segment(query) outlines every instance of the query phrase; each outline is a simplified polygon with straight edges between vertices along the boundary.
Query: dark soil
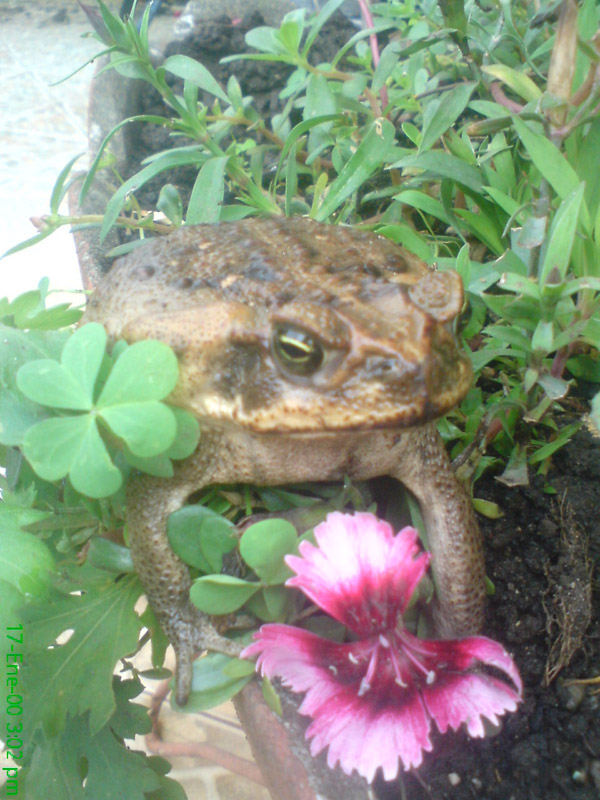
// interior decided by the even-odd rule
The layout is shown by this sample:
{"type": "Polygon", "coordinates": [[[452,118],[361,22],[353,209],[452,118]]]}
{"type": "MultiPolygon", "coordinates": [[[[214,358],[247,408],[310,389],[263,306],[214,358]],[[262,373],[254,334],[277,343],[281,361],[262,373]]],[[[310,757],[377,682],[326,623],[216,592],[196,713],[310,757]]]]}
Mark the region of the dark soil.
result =
{"type": "MultiPolygon", "coordinates": [[[[440,736],[419,770],[403,776],[404,789],[397,784],[377,787],[381,800],[592,800],[600,798],[600,684],[568,683],[600,676],[600,593],[598,566],[600,562],[600,439],[584,428],[555,457],[548,476],[532,476],[528,487],[508,488],[491,476],[477,483],[477,496],[496,502],[504,515],[496,520],[480,518],[486,548],[487,573],[495,587],[495,594],[489,598],[485,634],[502,642],[513,654],[524,681],[524,701],[517,712],[504,717],[501,728],[482,740],[469,738],[466,734],[440,736]]],[[[244,49],[243,34],[247,28],[266,23],[251,15],[234,23],[225,17],[213,20],[198,39],[174,44],[168,52],[185,52],[200,58],[225,84],[234,66],[244,93],[252,93],[262,113],[273,114],[277,95],[289,74],[286,67],[245,62],[220,66],[219,58],[244,49]]],[[[127,143],[133,158],[128,173],[135,172],[142,157],[169,145],[161,128],[147,126],[142,135],[127,143]]],[[[338,36],[349,38],[348,21],[337,19],[331,29],[333,53],[339,45],[338,36]]],[[[156,96],[149,93],[136,113],[166,113],[156,96]]],[[[185,196],[187,176],[184,169],[173,178],[185,196]]],[[[324,60],[330,45],[324,44],[317,60],[324,60]]]]}
{"type": "MultiPolygon", "coordinates": [[[[477,483],[476,496],[497,502],[504,515],[495,521],[479,517],[485,540],[487,573],[497,590],[488,603],[485,634],[502,642],[513,655],[524,681],[524,700],[518,711],[505,717],[500,732],[485,739],[471,739],[465,734],[439,736],[433,754],[427,754],[423,765],[416,773],[403,777],[408,800],[596,800],[600,797],[600,680],[596,685],[568,684],[574,680],[600,676],[600,524],[597,512],[600,504],[600,437],[583,428],[556,456],[548,477],[532,476],[530,486],[509,489],[491,477],[477,483]],[[549,486],[557,493],[547,494],[549,486]]],[[[386,800],[397,800],[403,795],[389,785],[380,794],[386,800]]]]}

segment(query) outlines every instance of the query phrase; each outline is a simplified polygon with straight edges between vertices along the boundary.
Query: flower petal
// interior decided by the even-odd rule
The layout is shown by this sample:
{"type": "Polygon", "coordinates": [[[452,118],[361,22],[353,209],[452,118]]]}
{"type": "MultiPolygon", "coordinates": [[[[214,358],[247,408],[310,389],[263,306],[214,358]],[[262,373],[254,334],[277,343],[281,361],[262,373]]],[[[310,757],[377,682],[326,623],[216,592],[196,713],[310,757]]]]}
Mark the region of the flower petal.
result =
{"type": "Polygon", "coordinates": [[[425,705],[441,733],[445,733],[449,727],[457,730],[464,721],[470,735],[474,737],[483,737],[485,733],[482,717],[486,717],[494,724],[498,724],[498,717],[508,711],[514,711],[521,699],[520,695],[506,683],[494,677],[483,674],[449,674],[431,685],[422,689],[422,694],[425,705]]]}
{"type": "Polygon", "coordinates": [[[376,770],[381,767],[387,781],[397,776],[400,760],[405,769],[418,766],[422,760],[422,752],[432,750],[429,734],[431,722],[415,685],[401,686],[394,682],[394,671],[385,648],[379,650],[381,660],[372,686],[361,694],[361,687],[371,655],[376,647],[377,639],[339,644],[290,626],[270,624],[262,626],[253,643],[243,651],[242,657],[258,656],[257,666],[263,674],[281,679],[284,685],[297,692],[307,692],[298,712],[313,719],[307,731],[307,738],[312,738],[311,751],[314,756],[328,747],[328,765],[333,768],[339,761],[342,770],[350,775],[354,768],[369,781],[373,780],[376,770]]]}
{"type": "Polygon", "coordinates": [[[394,537],[390,524],[362,511],[353,515],[332,512],[315,530],[318,548],[305,541],[300,547],[301,557],[287,556],[286,562],[297,574],[286,583],[300,589],[326,612],[360,636],[369,636],[379,631],[394,629],[398,615],[405,610],[416,587],[426,570],[429,562],[429,553],[419,553],[416,531],[408,526],[394,537]]]}

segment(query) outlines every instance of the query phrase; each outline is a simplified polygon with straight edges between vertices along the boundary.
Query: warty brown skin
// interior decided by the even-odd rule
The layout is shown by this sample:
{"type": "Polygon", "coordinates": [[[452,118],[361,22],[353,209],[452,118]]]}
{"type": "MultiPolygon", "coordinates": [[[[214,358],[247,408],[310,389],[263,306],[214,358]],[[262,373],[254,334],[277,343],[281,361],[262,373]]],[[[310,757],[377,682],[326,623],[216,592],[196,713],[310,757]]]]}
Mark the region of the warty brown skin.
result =
{"type": "Polygon", "coordinates": [[[216,633],[207,619],[189,603],[189,571],[168,547],[166,520],[195,491],[209,484],[237,482],[270,485],[301,481],[361,480],[387,474],[402,482],[419,500],[426,526],[439,600],[438,628],[442,636],[477,633],[483,621],[484,571],[480,536],[468,497],[456,480],[433,420],[451,408],[468,391],[471,375],[468,359],[457,347],[450,326],[462,304],[462,288],[457,274],[432,272],[423,262],[382,237],[338,226],[328,226],[303,218],[259,220],[184,228],[117,261],[90,301],[84,321],[101,321],[111,336],[132,341],[155,337],[174,347],[180,362],[180,381],[171,399],[197,416],[201,427],[201,442],[193,456],[177,465],[172,480],[138,476],[128,487],[127,515],[133,561],[151,603],[177,654],[178,701],[186,701],[194,653],[207,647],[235,654],[238,646],[216,633]],[[298,331],[320,355],[307,372],[298,371],[296,337],[298,331]]]}

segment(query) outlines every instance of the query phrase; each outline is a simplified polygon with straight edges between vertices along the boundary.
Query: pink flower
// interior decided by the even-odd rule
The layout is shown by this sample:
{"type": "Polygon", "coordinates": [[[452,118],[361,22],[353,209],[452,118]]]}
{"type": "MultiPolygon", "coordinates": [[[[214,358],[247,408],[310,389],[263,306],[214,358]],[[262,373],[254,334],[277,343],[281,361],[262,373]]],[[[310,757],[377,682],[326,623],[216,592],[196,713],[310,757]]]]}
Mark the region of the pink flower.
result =
{"type": "Polygon", "coordinates": [[[302,590],[312,601],[351,631],[353,639],[341,644],[289,625],[266,624],[254,635],[255,641],[242,652],[243,658],[258,655],[257,668],[267,677],[277,677],[293,691],[307,693],[298,711],[313,718],[307,732],[313,757],[328,747],[327,764],[333,768],[338,762],[345,773],[357,772],[371,782],[380,766],[387,781],[397,776],[400,761],[404,769],[420,766],[424,751],[431,751],[430,729],[433,720],[442,734],[465,723],[470,736],[484,736],[483,716],[495,724],[499,715],[516,709],[523,688],[515,664],[501,645],[483,636],[444,641],[419,639],[403,626],[402,617],[419,582],[428,567],[430,555],[419,551],[416,530],[407,526],[395,537],[389,524],[368,513],[345,514],[334,512],[314,530],[318,548],[305,541],[300,546],[301,557],[289,556],[285,560],[297,574],[286,583],[302,590]],[[517,689],[495,676],[476,670],[480,663],[505,673],[517,689]]]}

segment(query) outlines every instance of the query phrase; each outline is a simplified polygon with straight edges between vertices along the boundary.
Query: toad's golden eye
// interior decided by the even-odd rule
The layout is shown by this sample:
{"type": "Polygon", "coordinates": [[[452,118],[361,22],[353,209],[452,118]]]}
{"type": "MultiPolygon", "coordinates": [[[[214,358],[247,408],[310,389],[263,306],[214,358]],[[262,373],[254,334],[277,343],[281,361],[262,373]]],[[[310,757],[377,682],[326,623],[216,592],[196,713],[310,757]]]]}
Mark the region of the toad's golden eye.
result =
{"type": "Polygon", "coordinates": [[[284,369],[296,375],[303,376],[308,376],[317,371],[323,362],[324,354],[323,348],[315,337],[303,329],[287,325],[279,325],[274,330],[272,339],[274,355],[284,369]]]}

